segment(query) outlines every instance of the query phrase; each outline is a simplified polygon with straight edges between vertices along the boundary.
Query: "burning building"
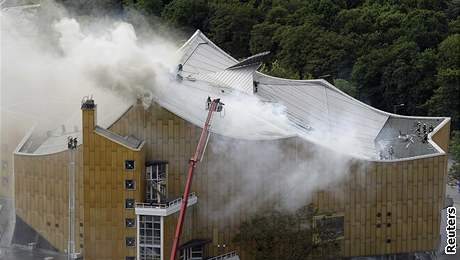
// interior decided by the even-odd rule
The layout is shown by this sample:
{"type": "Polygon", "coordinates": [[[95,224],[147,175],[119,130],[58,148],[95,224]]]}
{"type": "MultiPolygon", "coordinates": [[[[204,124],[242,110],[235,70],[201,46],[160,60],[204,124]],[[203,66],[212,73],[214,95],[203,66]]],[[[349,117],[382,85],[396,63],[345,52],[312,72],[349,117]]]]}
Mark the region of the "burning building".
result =
{"type": "Polygon", "coordinates": [[[232,241],[240,225],[257,212],[274,207],[285,210],[309,204],[316,209],[315,224],[333,235],[318,234],[318,240],[332,240],[337,242],[337,251],[344,257],[400,254],[435,251],[439,243],[441,212],[444,204],[450,119],[441,117],[407,117],[380,111],[354,99],[324,80],[294,80],[271,77],[257,71],[266,53],[238,61],[222,50],[198,30],[180,49],[181,57],[176,70],[168,75],[169,85],[153,90],[149,107],[139,102],[130,106],[114,104],[111,115],[97,118],[97,107],[92,97],[82,100],[80,121],[46,133],[32,132],[25,137],[14,153],[16,229],[29,231],[34,236],[26,236],[24,232],[17,232],[14,239],[18,243],[36,242],[41,246],[78,254],[89,260],[118,259],[168,259],[170,252],[185,183],[187,164],[196,146],[206,114],[205,103],[207,97],[220,97],[225,104],[222,112],[214,117],[206,152],[196,170],[180,247],[180,259],[251,259],[251,254],[232,241]]]}

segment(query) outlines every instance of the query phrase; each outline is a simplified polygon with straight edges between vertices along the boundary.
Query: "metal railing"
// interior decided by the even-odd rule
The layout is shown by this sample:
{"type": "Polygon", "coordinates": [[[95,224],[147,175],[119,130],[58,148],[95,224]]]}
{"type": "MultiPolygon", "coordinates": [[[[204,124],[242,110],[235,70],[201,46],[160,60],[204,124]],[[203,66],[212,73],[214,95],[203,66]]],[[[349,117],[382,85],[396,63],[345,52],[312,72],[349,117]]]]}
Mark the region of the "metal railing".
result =
{"type": "Polygon", "coordinates": [[[209,260],[221,260],[226,259],[237,256],[236,251],[234,251],[221,255],[206,259],[209,260]]]}
{"type": "MultiPolygon", "coordinates": [[[[136,203],[136,208],[157,208],[164,209],[181,204],[183,198],[181,197],[167,203],[136,203]]],[[[189,194],[189,198],[196,197],[196,194],[193,192],[189,194]]]]}

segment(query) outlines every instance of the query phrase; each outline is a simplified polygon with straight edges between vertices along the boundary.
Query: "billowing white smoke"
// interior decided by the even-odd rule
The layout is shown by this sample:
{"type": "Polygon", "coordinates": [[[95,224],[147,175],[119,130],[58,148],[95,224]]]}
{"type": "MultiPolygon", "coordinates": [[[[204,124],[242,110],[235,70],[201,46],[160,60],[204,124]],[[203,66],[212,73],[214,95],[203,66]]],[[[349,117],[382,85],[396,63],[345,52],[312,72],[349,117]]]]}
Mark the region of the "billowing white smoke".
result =
{"type": "MultiPolygon", "coordinates": [[[[63,18],[52,25],[58,36],[59,47],[62,52],[62,62],[78,71],[81,77],[85,78],[95,87],[109,89],[130,100],[137,97],[151,97],[169,109],[198,125],[202,125],[206,115],[204,108],[205,100],[210,93],[206,90],[185,86],[176,80],[176,68],[179,63],[180,54],[177,47],[159,37],[144,43],[138,39],[132,25],[124,22],[116,22],[104,30],[98,30],[97,34],[83,31],[76,19],[63,18]]],[[[265,104],[255,97],[235,92],[230,95],[222,96],[226,113],[225,117],[216,117],[213,126],[218,132],[224,132],[229,136],[257,138],[261,135],[274,135],[270,138],[294,134],[289,131],[290,126],[282,106],[274,104],[265,104]]]]}
{"type": "Polygon", "coordinates": [[[169,68],[174,67],[177,63],[177,47],[162,39],[157,37],[145,44],[141,44],[137,37],[132,25],[124,22],[116,22],[108,27],[96,33],[90,32],[83,32],[79,24],[75,19],[63,18],[55,23],[53,28],[59,35],[59,46],[62,51],[62,61],[79,71],[80,75],[90,81],[96,87],[101,87],[116,91],[124,97],[131,100],[150,92],[159,83],[159,74],[166,74],[169,68]]]}
{"type": "MultiPolygon", "coordinates": [[[[115,106],[133,103],[140,96],[151,97],[179,115],[185,111],[200,109],[199,115],[193,114],[191,120],[197,123],[203,122],[206,113],[203,108],[208,92],[183,87],[175,80],[175,69],[179,61],[178,46],[157,35],[152,36],[146,41],[139,39],[132,25],[121,21],[101,21],[80,23],[75,19],[66,16],[65,11],[50,4],[48,9],[43,8],[40,12],[48,12],[53,9],[53,20],[40,19],[34,16],[11,15],[7,13],[1,13],[2,24],[2,115],[14,115],[31,123],[39,123],[47,129],[57,126],[69,116],[79,119],[79,111],[75,109],[83,96],[93,93],[100,110],[108,112],[115,106]]],[[[235,198],[227,209],[236,208],[260,196],[261,189],[271,196],[281,196],[287,207],[292,208],[302,206],[315,190],[323,188],[342,179],[350,164],[349,158],[310,150],[311,157],[291,157],[282,155],[284,151],[276,142],[255,147],[252,151],[250,145],[242,145],[238,142],[221,142],[211,148],[229,156],[236,168],[241,167],[243,185],[239,188],[239,197],[235,198]],[[265,160],[271,161],[271,165],[278,164],[278,168],[264,169],[265,160]],[[240,153],[242,148],[248,153],[240,153]],[[263,184],[263,189],[257,188],[263,184]]],[[[213,128],[234,137],[244,136],[255,137],[262,135],[275,137],[290,136],[293,132],[282,106],[264,103],[256,98],[243,94],[223,96],[227,114],[223,118],[216,116],[213,128]],[[265,127],[259,127],[263,120],[265,127]]],[[[17,140],[1,140],[13,146],[17,140]]],[[[10,128],[21,127],[24,133],[23,125],[14,126],[6,125],[10,128]]],[[[225,186],[225,176],[221,176],[221,184],[225,186]]],[[[224,164],[215,167],[226,167],[224,164]]]]}

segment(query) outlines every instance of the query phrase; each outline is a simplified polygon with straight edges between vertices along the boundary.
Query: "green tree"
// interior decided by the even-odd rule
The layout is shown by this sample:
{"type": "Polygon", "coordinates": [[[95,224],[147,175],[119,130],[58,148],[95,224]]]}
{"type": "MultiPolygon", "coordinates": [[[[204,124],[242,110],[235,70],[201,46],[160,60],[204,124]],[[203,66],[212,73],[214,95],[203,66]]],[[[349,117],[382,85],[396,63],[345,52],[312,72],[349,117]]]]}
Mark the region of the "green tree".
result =
{"type": "Polygon", "coordinates": [[[439,46],[438,50],[439,62],[437,76],[437,81],[439,86],[436,90],[434,94],[427,103],[431,115],[449,115],[452,119],[452,127],[457,130],[460,129],[460,34],[454,34],[445,39],[439,46]]]}
{"type": "Polygon", "coordinates": [[[277,58],[280,62],[282,66],[290,69],[298,73],[301,78],[308,74],[318,77],[322,75],[329,74],[335,77],[341,72],[341,66],[347,63],[347,60],[352,59],[353,53],[350,48],[353,44],[352,39],[341,35],[331,31],[325,31],[320,28],[316,27],[310,23],[305,23],[304,25],[295,27],[287,26],[280,28],[275,36],[275,40],[279,42],[280,50],[277,55],[277,58]]]}
{"type": "Polygon", "coordinates": [[[449,34],[460,34],[460,15],[457,19],[450,21],[448,25],[449,30],[449,34]]]}
{"type": "Polygon", "coordinates": [[[134,8],[139,11],[143,14],[148,16],[151,15],[160,16],[164,6],[164,2],[161,0],[123,0],[123,5],[127,8],[134,8]]]}
{"type": "Polygon", "coordinates": [[[89,15],[97,16],[112,15],[119,15],[122,11],[123,6],[122,5],[122,0],[101,0],[97,1],[83,0],[55,0],[57,2],[64,5],[68,11],[74,15],[84,15],[82,16],[89,15]]]}
{"type": "Polygon", "coordinates": [[[269,75],[282,78],[293,79],[300,79],[299,74],[281,66],[277,60],[274,61],[274,62],[269,65],[264,64],[261,69],[261,73],[262,72],[269,75]]]}
{"type": "Polygon", "coordinates": [[[405,34],[409,39],[417,43],[418,46],[423,49],[436,47],[446,36],[448,31],[448,22],[444,13],[427,10],[420,9],[416,9],[408,14],[404,22],[403,23],[405,34]]]}
{"type": "Polygon", "coordinates": [[[398,112],[421,115],[426,114],[427,110],[425,104],[433,93],[436,87],[435,74],[436,76],[436,64],[437,56],[435,52],[430,49],[420,52],[416,43],[400,40],[393,44],[380,49],[373,50],[366,55],[361,56],[354,65],[352,76],[353,80],[357,85],[358,93],[358,97],[363,100],[382,110],[392,111],[394,104],[401,103],[407,104],[403,110],[398,112]]]}
{"type": "Polygon", "coordinates": [[[272,53],[276,53],[278,45],[273,36],[275,35],[277,31],[281,26],[277,23],[273,24],[265,22],[256,25],[252,28],[250,42],[250,50],[252,54],[256,54],[265,51],[271,51],[272,53]]]}
{"type": "Polygon", "coordinates": [[[209,23],[209,18],[211,14],[210,8],[207,1],[201,0],[173,0],[165,7],[162,14],[162,18],[167,22],[177,28],[188,31],[193,31],[197,29],[206,32],[208,31],[209,23]]]}
{"type": "Polygon", "coordinates": [[[214,10],[214,14],[210,22],[209,35],[218,46],[231,53],[234,57],[241,58],[250,56],[249,45],[250,39],[250,35],[253,25],[257,23],[258,11],[249,3],[242,4],[235,1],[231,1],[228,3],[220,3],[213,5],[214,10]]]}
{"type": "Polygon", "coordinates": [[[357,91],[356,86],[352,83],[346,80],[342,79],[335,79],[334,82],[334,84],[336,87],[352,97],[357,97],[357,91]]]}

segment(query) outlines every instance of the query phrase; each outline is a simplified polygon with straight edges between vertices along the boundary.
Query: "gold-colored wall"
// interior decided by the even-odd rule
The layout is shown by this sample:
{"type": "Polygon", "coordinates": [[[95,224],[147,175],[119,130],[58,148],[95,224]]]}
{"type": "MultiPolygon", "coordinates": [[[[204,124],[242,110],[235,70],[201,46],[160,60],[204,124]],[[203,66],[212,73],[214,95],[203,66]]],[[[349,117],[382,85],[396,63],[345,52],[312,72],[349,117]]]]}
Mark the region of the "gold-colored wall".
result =
{"type": "MultiPolygon", "coordinates": [[[[376,162],[356,161],[350,170],[349,177],[329,191],[321,191],[314,194],[312,201],[317,207],[320,213],[337,213],[345,215],[345,237],[342,247],[344,256],[374,255],[403,252],[428,251],[432,250],[437,246],[439,234],[439,216],[444,197],[444,189],[446,178],[447,160],[445,155],[438,155],[428,158],[396,162],[376,162]],[[375,227],[377,223],[381,224],[380,228],[375,227]],[[377,213],[381,213],[382,217],[377,217],[377,213]],[[391,211],[391,216],[386,215],[391,211]],[[387,239],[392,239],[388,244],[387,239]],[[385,226],[390,223],[390,227],[385,226]]],[[[264,200],[262,191],[260,196],[253,201],[248,201],[236,209],[229,210],[222,216],[215,216],[222,206],[228,205],[233,198],[238,197],[239,184],[243,179],[244,167],[250,166],[250,162],[235,162],[214,144],[225,138],[217,135],[212,135],[204,158],[196,170],[192,190],[198,193],[198,203],[188,211],[192,218],[190,222],[194,230],[183,236],[182,243],[192,238],[213,240],[207,247],[208,256],[224,253],[218,245],[227,244],[227,251],[238,249],[241,259],[250,259],[249,255],[231,242],[242,222],[248,219],[253,207],[264,200]],[[228,176],[223,181],[222,176],[228,176]]],[[[198,139],[200,129],[155,104],[145,112],[142,107],[137,104],[110,129],[122,135],[132,134],[146,141],[146,159],[169,160],[168,194],[172,198],[179,197],[183,191],[188,160],[192,155],[198,139]]],[[[290,138],[281,140],[266,142],[281,147],[287,157],[307,160],[311,151],[302,150],[305,146],[302,140],[290,138]]],[[[165,222],[165,252],[168,259],[177,216],[176,214],[167,218],[165,222]]],[[[245,146],[261,145],[263,151],[264,142],[244,142],[233,140],[242,144],[240,148],[242,155],[253,149],[244,149],[245,146]]],[[[261,171],[269,172],[271,166],[260,165],[261,171]]],[[[442,142],[448,142],[448,136],[443,136],[442,142]]]]}
{"type": "MultiPolygon", "coordinates": [[[[67,250],[68,232],[68,181],[69,151],[66,151],[42,156],[14,154],[15,186],[15,200],[16,214],[47,240],[56,248],[61,251],[67,250]]],[[[83,203],[82,196],[83,192],[82,171],[82,154],[81,145],[76,152],[76,219],[75,228],[76,232],[75,237],[77,251],[79,251],[80,246],[83,242],[79,234],[84,232],[79,223],[83,223],[83,203]]]]}
{"type": "MultiPolygon", "coordinates": [[[[83,118],[84,144],[78,147],[76,159],[77,164],[76,177],[76,207],[75,240],[76,251],[84,253],[85,259],[104,260],[123,259],[127,256],[136,256],[136,247],[125,247],[125,238],[129,236],[136,237],[136,228],[125,228],[125,218],[135,218],[134,209],[124,209],[125,198],[133,198],[137,201],[142,201],[144,192],[144,157],[143,150],[134,151],[93,132],[95,124],[95,116],[94,111],[83,111],[83,118]],[[137,188],[133,191],[125,190],[124,179],[135,179],[137,188]],[[135,171],[124,171],[124,161],[129,159],[135,160],[136,166],[135,171]]],[[[39,155],[15,154],[15,202],[16,214],[61,252],[67,249],[68,233],[68,173],[69,151],[64,151],[55,154],[39,155]]]]}
{"type": "Polygon", "coordinates": [[[447,121],[445,125],[443,125],[436,133],[435,132],[431,138],[446,154],[448,152],[450,139],[450,121],[451,120],[447,121]]]}
{"type": "MultiPolygon", "coordinates": [[[[447,160],[446,154],[434,157],[400,162],[381,162],[368,164],[362,173],[352,173],[352,177],[345,186],[344,206],[345,228],[344,256],[368,255],[377,255],[426,251],[431,251],[437,248],[439,241],[440,212],[444,202],[446,178],[447,160]],[[376,224],[382,225],[379,229],[376,224]],[[391,238],[391,243],[386,241],[391,238]]],[[[319,205],[328,203],[317,197],[316,201],[319,205]]]]}
{"type": "Polygon", "coordinates": [[[125,228],[125,218],[135,218],[134,209],[125,209],[125,199],[132,198],[138,201],[142,201],[144,192],[144,157],[143,150],[133,150],[108,139],[94,132],[95,122],[95,111],[90,109],[83,109],[83,136],[84,208],[84,224],[85,260],[124,260],[126,256],[136,256],[136,247],[126,247],[125,237],[136,237],[136,228],[125,228]],[[125,189],[125,179],[134,179],[137,187],[134,191],[125,189]],[[125,170],[124,160],[135,160],[135,170],[125,170]]]}
{"type": "MultiPolygon", "coordinates": [[[[188,162],[196,146],[201,129],[189,123],[157,105],[153,105],[146,112],[141,105],[135,105],[109,129],[123,136],[132,135],[146,142],[141,152],[133,151],[92,132],[95,115],[84,111],[84,144],[79,150],[80,173],[84,172],[84,181],[80,181],[78,185],[85,201],[80,201],[80,218],[84,214],[83,224],[85,259],[123,259],[128,255],[135,255],[135,248],[126,248],[124,238],[128,236],[135,236],[135,229],[125,229],[124,217],[134,217],[134,210],[124,210],[124,198],[133,197],[139,202],[143,199],[144,190],[139,184],[143,183],[144,160],[169,160],[168,196],[173,199],[182,195],[188,162]],[[125,173],[123,162],[127,159],[136,159],[137,167],[134,172],[125,173]],[[136,179],[137,191],[124,191],[124,178],[136,179]]],[[[342,247],[344,256],[369,255],[417,251],[428,251],[434,249],[438,242],[440,210],[443,204],[447,169],[447,155],[438,155],[433,157],[395,162],[374,162],[354,161],[349,174],[341,183],[331,186],[329,190],[316,192],[311,200],[321,213],[339,213],[345,216],[345,236],[342,247]],[[391,243],[386,243],[386,239],[391,239],[391,243]],[[380,228],[375,227],[377,223],[381,224],[380,228]]],[[[231,242],[242,222],[248,220],[256,207],[265,201],[264,192],[268,187],[261,187],[255,199],[242,204],[237,208],[225,209],[239,193],[247,171],[253,162],[244,160],[235,162],[226,151],[221,149],[219,142],[223,140],[228,143],[239,142],[236,152],[251,158],[257,154],[257,149],[244,149],[259,145],[262,157],[265,145],[279,147],[286,158],[294,158],[298,162],[307,160],[313,152],[304,149],[311,146],[296,138],[262,142],[239,141],[212,134],[206,153],[196,172],[192,189],[198,196],[198,203],[188,209],[187,225],[192,228],[185,228],[182,243],[192,238],[213,240],[206,248],[207,255],[216,255],[224,252],[218,245],[227,244],[226,251],[238,250],[241,259],[251,259],[249,254],[231,242]]],[[[65,157],[64,153],[46,156],[15,156],[16,178],[16,204],[19,209],[18,214],[61,250],[66,247],[67,189],[65,157]],[[61,221],[59,230],[53,227],[46,228],[45,215],[61,221]],[[54,205],[44,208],[33,205],[45,200],[54,205]],[[52,186],[43,182],[43,179],[52,179],[52,186]]],[[[165,260],[169,257],[177,217],[177,213],[165,219],[165,260]]],[[[270,173],[275,165],[254,165],[259,171],[270,173]]],[[[441,143],[448,143],[448,134],[440,134],[432,138],[441,143]]]]}
{"type": "MultiPolygon", "coordinates": [[[[110,128],[110,130],[123,136],[132,135],[137,137],[145,141],[144,149],[147,160],[166,160],[169,162],[168,167],[168,197],[172,199],[180,197],[183,192],[183,188],[185,184],[185,173],[187,169],[189,159],[194,151],[200,134],[200,129],[182,119],[170,112],[157,106],[152,106],[149,110],[145,111],[141,105],[137,104],[130,109],[127,113],[110,128]]],[[[166,255],[165,259],[169,258],[169,253],[171,249],[174,232],[178,213],[165,218],[164,241],[164,251],[166,255]]],[[[191,238],[191,229],[184,228],[182,240],[184,243],[191,238]]],[[[196,177],[194,181],[193,191],[196,190],[195,186],[199,183],[201,178],[196,177]]],[[[194,211],[193,207],[188,208],[188,214],[194,211]]],[[[201,171],[197,170],[196,176],[200,175],[201,171]]]]}

